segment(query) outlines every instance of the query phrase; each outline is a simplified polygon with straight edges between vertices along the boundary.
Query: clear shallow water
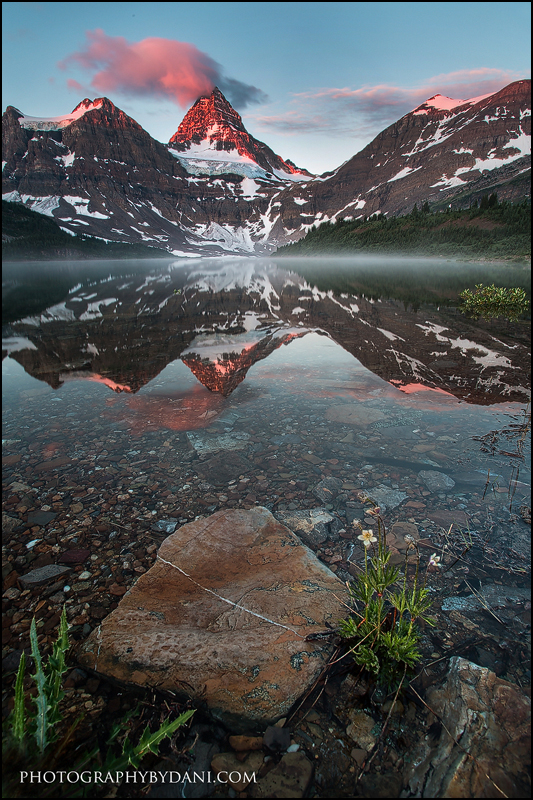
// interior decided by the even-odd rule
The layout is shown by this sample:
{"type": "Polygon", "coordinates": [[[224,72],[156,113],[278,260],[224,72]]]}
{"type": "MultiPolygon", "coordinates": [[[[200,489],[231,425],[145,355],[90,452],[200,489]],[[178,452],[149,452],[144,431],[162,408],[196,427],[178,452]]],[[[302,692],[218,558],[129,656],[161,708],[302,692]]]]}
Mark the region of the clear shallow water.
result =
{"type": "MultiPolygon", "coordinates": [[[[388,527],[398,522],[416,526],[422,558],[439,551],[446,569],[428,576],[436,598],[437,634],[429,634],[424,647],[437,655],[462,644],[466,655],[514,679],[527,680],[522,644],[528,621],[529,533],[521,509],[530,505],[529,439],[526,428],[527,394],[523,334],[470,323],[460,314],[423,306],[416,311],[390,296],[371,302],[363,296],[318,289],[278,263],[241,260],[146,264],[98,266],[76,265],[67,289],[58,289],[52,306],[35,307],[4,331],[7,356],[3,361],[3,485],[5,510],[23,524],[7,543],[8,551],[30,535],[56,549],[83,529],[87,547],[102,521],[133,532],[160,520],[186,521],[222,508],[264,505],[276,512],[327,507],[337,521],[316,553],[344,580],[350,579],[362,556],[353,524],[365,519],[358,491],[378,498],[388,527]],[[56,514],[51,521],[31,526],[32,515],[44,509],[56,514]],[[476,601],[476,590],[490,597],[490,611],[476,601]]],[[[106,573],[94,576],[95,592],[106,573]]]]}

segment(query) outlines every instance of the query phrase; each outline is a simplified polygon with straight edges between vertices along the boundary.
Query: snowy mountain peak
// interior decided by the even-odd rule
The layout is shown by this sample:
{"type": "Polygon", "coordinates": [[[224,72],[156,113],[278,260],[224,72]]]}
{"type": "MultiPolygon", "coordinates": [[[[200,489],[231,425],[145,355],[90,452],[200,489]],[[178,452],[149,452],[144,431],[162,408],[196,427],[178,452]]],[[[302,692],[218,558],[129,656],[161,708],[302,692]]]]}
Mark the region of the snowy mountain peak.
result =
{"type": "Polygon", "coordinates": [[[88,98],[84,98],[75,108],[72,113],[73,115],[79,113],[79,112],[84,113],[95,108],[101,107],[103,103],[106,98],[98,98],[93,101],[88,98]]]}
{"type": "Polygon", "coordinates": [[[430,98],[426,102],[427,105],[430,105],[436,108],[444,109],[448,110],[454,108],[459,105],[463,104],[465,101],[461,99],[453,99],[447,96],[444,96],[440,94],[437,94],[430,98]]]}
{"type": "Polygon", "coordinates": [[[440,94],[436,94],[417,107],[411,113],[416,115],[421,114],[427,114],[430,110],[443,111],[450,111],[469,102],[464,100],[451,98],[440,94]]]}
{"type": "Polygon", "coordinates": [[[223,160],[256,164],[264,170],[285,178],[303,180],[311,177],[311,173],[297,167],[291,161],[285,161],[267,146],[249,134],[243,124],[242,119],[216,86],[210,95],[200,97],[186,114],[178,129],[169,142],[169,147],[187,159],[210,161],[218,161],[223,160]]]}
{"type": "Polygon", "coordinates": [[[19,124],[24,128],[32,130],[59,130],[69,125],[80,118],[89,111],[101,108],[106,98],[99,98],[92,101],[86,98],[77,105],[71,114],[63,115],[55,117],[35,117],[22,115],[19,119],[19,124]]]}
{"type": "Polygon", "coordinates": [[[10,105],[3,116],[3,197],[54,218],[64,230],[114,241],[147,244],[178,256],[267,253],[279,246],[302,238],[312,226],[339,219],[405,214],[427,202],[431,208],[466,207],[491,189],[503,200],[519,200],[530,195],[530,153],[531,111],[530,80],[517,81],[491,95],[461,101],[437,94],[379,133],[370,144],[335,170],[314,178],[247,133],[242,120],[218,88],[192,106],[169,145],[156,141],[134,120],[105,97],[82,100],[71,113],[58,117],[28,117],[10,105]]]}
{"type": "Polygon", "coordinates": [[[197,144],[204,140],[209,139],[210,143],[221,142],[227,142],[231,144],[230,148],[218,147],[216,149],[235,149],[238,139],[235,135],[236,131],[246,134],[240,115],[235,111],[217,87],[215,87],[211,95],[200,97],[186,115],[175,134],[171,137],[170,142],[177,150],[184,151],[190,149],[192,143],[197,144]]]}

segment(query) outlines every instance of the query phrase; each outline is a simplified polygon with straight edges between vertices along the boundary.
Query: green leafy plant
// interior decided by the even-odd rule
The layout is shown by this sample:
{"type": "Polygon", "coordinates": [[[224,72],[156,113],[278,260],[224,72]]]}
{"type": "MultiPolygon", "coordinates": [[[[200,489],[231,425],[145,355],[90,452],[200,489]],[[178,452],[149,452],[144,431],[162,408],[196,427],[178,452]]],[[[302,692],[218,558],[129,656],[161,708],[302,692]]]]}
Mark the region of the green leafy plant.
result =
{"type": "MultiPolygon", "coordinates": [[[[349,586],[353,609],[350,615],[339,622],[339,633],[347,642],[356,662],[374,675],[379,683],[391,687],[398,683],[398,679],[415,665],[422,658],[418,647],[420,636],[417,620],[423,620],[432,626],[436,622],[426,614],[432,602],[425,585],[427,569],[422,583],[419,575],[420,557],[414,541],[410,542],[407,552],[403,579],[399,567],[390,564],[391,553],[387,544],[387,534],[377,506],[373,504],[373,509],[367,512],[375,518],[377,523],[377,538],[372,530],[363,530],[358,537],[365,547],[365,569],[349,586]],[[415,573],[412,583],[408,584],[408,556],[412,547],[417,553],[415,573]],[[370,547],[374,552],[369,556],[370,547]]],[[[437,567],[440,559],[433,553],[429,563],[437,567]]]]}
{"type": "MultiPolygon", "coordinates": [[[[172,736],[175,731],[189,720],[195,712],[195,708],[184,712],[175,719],[166,721],[153,733],[147,723],[137,743],[133,744],[128,735],[124,736],[126,723],[137,714],[138,709],[134,709],[126,718],[113,726],[106,741],[107,755],[104,763],[97,767],[96,771],[105,772],[120,772],[129,766],[138,769],[144,757],[150,753],[158,755],[159,746],[165,738],[172,736]],[[122,741],[119,752],[114,752],[112,748],[113,744],[120,743],[122,737],[122,741]]],[[[80,769],[88,767],[98,759],[100,750],[98,745],[92,750],[87,752],[76,766],[80,769]]]]}
{"type": "MultiPolygon", "coordinates": [[[[32,676],[35,686],[31,700],[25,691],[26,656],[22,652],[15,683],[14,706],[6,725],[6,734],[3,740],[3,752],[10,767],[3,772],[4,790],[3,796],[21,796],[26,787],[20,785],[18,768],[28,769],[28,763],[34,771],[43,768],[49,770],[61,764],[67,745],[71,743],[73,735],[84,715],[80,715],[65,731],[61,702],[66,694],[62,689],[62,678],[67,669],[66,655],[69,648],[68,627],[64,606],[59,623],[58,637],[45,664],[38,646],[35,617],[30,624],[30,643],[35,672],[32,676]]],[[[78,757],[74,764],[68,763],[73,771],[106,772],[119,772],[131,765],[136,770],[145,756],[158,753],[160,744],[191,718],[196,709],[189,709],[172,720],[165,720],[153,733],[148,723],[137,742],[132,741],[127,732],[127,727],[139,709],[134,709],[119,722],[113,725],[106,741],[106,757],[102,759],[99,743],[78,757]]],[[[69,797],[88,791],[94,796],[95,786],[89,787],[85,786],[73,794],[71,785],[69,797]]]]}
{"type": "Polygon", "coordinates": [[[58,637],[46,664],[43,664],[38,645],[35,619],[32,620],[30,628],[30,645],[35,668],[34,681],[38,692],[33,699],[34,709],[28,709],[23,685],[25,673],[26,661],[24,651],[21,656],[15,684],[15,694],[11,728],[11,734],[18,750],[26,750],[32,739],[41,757],[47,748],[57,737],[56,726],[61,718],[59,704],[65,693],[61,690],[62,678],[67,668],[65,655],[69,648],[67,620],[64,607],[60,621],[58,637]]]}
{"type": "Polygon", "coordinates": [[[489,319],[502,316],[511,321],[515,321],[528,310],[530,304],[523,288],[512,288],[496,287],[493,283],[490,287],[482,284],[476,284],[474,292],[467,289],[459,294],[463,302],[459,309],[464,313],[476,318],[489,319]]]}

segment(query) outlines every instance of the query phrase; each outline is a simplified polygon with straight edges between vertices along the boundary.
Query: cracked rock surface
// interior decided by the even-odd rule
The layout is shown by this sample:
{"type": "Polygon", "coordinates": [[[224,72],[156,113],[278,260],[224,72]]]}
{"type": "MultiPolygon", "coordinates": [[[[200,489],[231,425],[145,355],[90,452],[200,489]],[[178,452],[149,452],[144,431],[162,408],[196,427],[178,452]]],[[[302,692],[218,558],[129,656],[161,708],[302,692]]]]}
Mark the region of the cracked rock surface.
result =
{"type": "Polygon", "coordinates": [[[155,565],[138,580],[113,611],[82,645],[79,661],[84,666],[124,682],[184,692],[196,699],[201,698],[216,717],[240,728],[273,721],[282,716],[319,675],[327,661],[332,646],[315,641],[305,641],[306,636],[323,630],[326,622],[334,626],[343,613],[342,600],[347,598],[344,585],[295,535],[262,506],[247,510],[222,511],[184,526],[162,542],[155,565]]]}

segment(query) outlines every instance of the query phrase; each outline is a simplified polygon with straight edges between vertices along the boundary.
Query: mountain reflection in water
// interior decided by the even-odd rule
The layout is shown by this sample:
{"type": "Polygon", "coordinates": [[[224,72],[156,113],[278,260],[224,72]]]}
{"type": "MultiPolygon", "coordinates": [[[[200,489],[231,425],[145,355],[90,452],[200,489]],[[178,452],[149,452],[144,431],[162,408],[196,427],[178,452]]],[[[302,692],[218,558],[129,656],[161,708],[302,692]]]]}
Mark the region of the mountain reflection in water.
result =
{"type": "MultiPolygon", "coordinates": [[[[530,559],[530,530],[521,514],[530,504],[528,413],[529,363],[527,324],[473,323],[454,309],[421,304],[417,309],[390,290],[376,298],[371,286],[355,293],[303,278],[288,262],[239,259],[58,265],[58,286],[54,285],[55,264],[7,266],[5,304],[11,317],[3,332],[3,504],[14,530],[6,535],[6,557],[26,571],[56,558],[67,548],[84,548],[95,557],[90,585],[79,581],[66,601],[68,609],[85,607],[90,628],[116,605],[113,569],[121,570],[124,592],[152,563],[154,539],[169,529],[221,509],[264,506],[276,513],[328,508],[333,518],[326,539],[313,545],[314,553],[345,582],[364,566],[365,551],[357,537],[360,526],[370,527],[359,492],[378,498],[389,531],[395,523],[417,533],[422,559],[438,551],[447,569],[428,575],[439,627],[424,638],[424,657],[444,656],[449,648],[514,679],[527,681],[523,640],[529,609],[516,604],[516,582],[525,582],[530,559]],[[501,658],[502,630],[484,610],[466,615],[442,605],[443,599],[472,594],[462,579],[466,576],[470,585],[487,587],[491,599],[500,591],[497,616],[505,621],[506,657],[501,658]],[[47,278],[47,294],[23,311],[19,296],[38,268],[47,278]],[[124,565],[129,547],[138,558],[128,570],[124,565]],[[18,302],[9,305],[13,284],[19,286],[18,302]],[[468,638],[483,645],[462,648],[468,638]]],[[[442,275],[446,263],[416,266],[414,292],[422,269],[439,271],[439,303],[446,297],[442,275]]],[[[480,279],[479,266],[460,265],[465,285],[480,279]]],[[[20,645],[15,626],[11,626],[9,648],[20,645]]],[[[399,273],[400,294],[407,292],[405,273],[399,273]]],[[[456,294],[456,273],[447,300],[456,294]]]]}
{"type": "Polygon", "coordinates": [[[141,394],[127,398],[125,408],[120,400],[116,399],[108,400],[106,406],[112,410],[103,413],[105,417],[111,419],[115,418],[113,414],[114,405],[118,404],[119,417],[127,416],[132,433],[137,436],[141,435],[147,431],[163,428],[176,431],[185,431],[206,427],[214,421],[223,407],[223,398],[218,394],[213,394],[200,385],[196,385],[187,392],[180,392],[172,391],[162,396],[145,395],[141,394]]]}
{"type": "MultiPolygon", "coordinates": [[[[513,338],[511,330],[498,331],[497,338],[489,326],[475,325],[454,309],[414,308],[387,296],[375,301],[364,296],[318,289],[295,272],[268,260],[245,259],[211,260],[151,264],[143,274],[138,268],[128,273],[123,264],[115,271],[91,281],[89,276],[69,290],[63,300],[35,315],[24,317],[12,323],[12,330],[19,338],[19,345],[11,345],[11,355],[29,374],[57,389],[68,380],[86,378],[104,383],[115,392],[136,393],[179,357],[206,388],[228,397],[245,378],[251,366],[267,358],[282,345],[313,332],[327,336],[379,377],[406,393],[428,389],[445,392],[473,404],[489,404],[509,400],[523,401],[527,396],[528,348],[513,338]]],[[[463,264],[466,284],[469,267],[463,264]]],[[[405,276],[398,282],[405,291],[405,276]]],[[[419,278],[415,269],[412,280],[419,278]]]]}

